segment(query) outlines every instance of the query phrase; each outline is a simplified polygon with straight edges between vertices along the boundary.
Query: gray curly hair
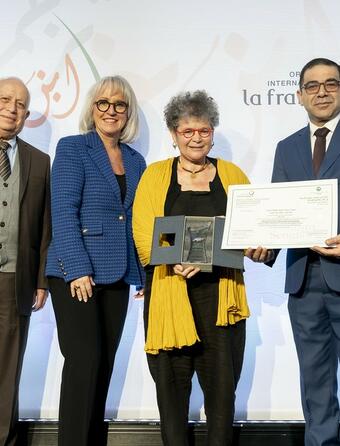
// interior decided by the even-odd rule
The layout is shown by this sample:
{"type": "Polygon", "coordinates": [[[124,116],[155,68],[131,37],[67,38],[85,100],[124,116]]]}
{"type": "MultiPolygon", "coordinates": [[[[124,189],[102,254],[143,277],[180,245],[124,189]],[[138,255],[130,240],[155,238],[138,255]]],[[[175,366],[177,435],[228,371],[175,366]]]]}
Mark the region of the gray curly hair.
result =
{"type": "Polygon", "coordinates": [[[208,120],[212,128],[215,128],[219,123],[219,116],[218,107],[214,99],[208,95],[205,90],[197,90],[192,92],[182,92],[177,95],[172,97],[167,105],[165,106],[164,113],[166,124],[169,130],[176,130],[179,124],[179,120],[188,117],[194,117],[208,120]]]}

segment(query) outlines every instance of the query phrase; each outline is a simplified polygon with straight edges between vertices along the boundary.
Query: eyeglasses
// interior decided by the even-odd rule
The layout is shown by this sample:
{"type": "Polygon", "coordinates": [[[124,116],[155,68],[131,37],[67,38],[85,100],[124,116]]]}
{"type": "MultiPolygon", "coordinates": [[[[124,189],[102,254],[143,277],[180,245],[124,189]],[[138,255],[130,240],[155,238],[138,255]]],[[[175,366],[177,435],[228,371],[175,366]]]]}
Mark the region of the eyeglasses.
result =
{"type": "Polygon", "coordinates": [[[339,89],[340,81],[336,79],[329,79],[324,82],[312,81],[308,82],[301,87],[305,89],[305,90],[307,94],[316,94],[319,92],[321,85],[323,85],[326,92],[328,93],[335,92],[339,89]]]}
{"type": "Polygon", "coordinates": [[[213,131],[213,129],[211,128],[202,128],[198,129],[188,128],[181,132],[181,131],[176,130],[176,134],[177,133],[183,136],[188,139],[193,137],[197,131],[200,137],[205,138],[209,137],[213,131]]]}
{"type": "Polygon", "coordinates": [[[107,112],[109,109],[111,105],[112,105],[115,112],[121,114],[125,113],[128,108],[128,104],[122,101],[115,102],[113,103],[103,99],[104,100],[99,100],[95,102],[95,104],[97,108],[100,112],[107,112]]]}

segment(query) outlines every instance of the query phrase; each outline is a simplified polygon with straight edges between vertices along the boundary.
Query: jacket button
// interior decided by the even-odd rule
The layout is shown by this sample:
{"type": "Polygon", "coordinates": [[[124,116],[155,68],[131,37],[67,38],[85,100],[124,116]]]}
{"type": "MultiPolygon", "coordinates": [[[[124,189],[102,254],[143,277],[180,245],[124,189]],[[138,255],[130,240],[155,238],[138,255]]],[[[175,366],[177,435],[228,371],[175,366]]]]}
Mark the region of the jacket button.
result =
{"type": "Polygon", "coordinates": [[[121,215],[117,218],[122,221],[123,219],[124,221],[124,217],[125,216],[121,215]]]}
{"type": "Polygon", "coordinates": [[[66,276],[68,274],[65,272],[63,272],[63,276],[66,276]]]}
{"type": "Polygon", "coordinates": [[[0,227],[5,227],[5,222],[0,222],[0,227]]]}

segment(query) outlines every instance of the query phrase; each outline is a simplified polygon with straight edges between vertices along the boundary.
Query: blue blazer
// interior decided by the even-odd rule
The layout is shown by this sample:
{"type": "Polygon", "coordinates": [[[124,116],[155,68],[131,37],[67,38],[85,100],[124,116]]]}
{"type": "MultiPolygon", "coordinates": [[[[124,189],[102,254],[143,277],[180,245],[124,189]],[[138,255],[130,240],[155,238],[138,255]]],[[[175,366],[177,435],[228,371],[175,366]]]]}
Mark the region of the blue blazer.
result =
{"type": "MultiPolygon", "coordinates": [[[[340,122],[339,122],[332,137],[317,177],[313,174],[312,159],[312,154],[310,138],[310,130],[309,125],[283,140],[279,142],[276,151],[273,170],[272,182],[295,181],[302,181],[320,179],[332,179],[337,178],[340,184],[340,122]]],[[[287,268],[285,290],[288,293],[293,294],[298,292],[302,286],[305,274],[309,249],[289,249],[287,252],[287,268]]],[[[340,261],[336,259],[320,256],[321,267],[323,274],[328,286],[335,291],[340,292],[340,261]]],[[[338,214],[338,233],[340,227],[338,214]]],[[[340,203],[338,203],[338,213],[340,209],[340,203]]],[[[338,189],[338,198],[340,201],[340,195],[338,189]]]]}
{"type": "Polygon", "coordinates": [[[132,235],[132,205],[137,185],[146,166],[144,158],[136,151],[124,143],[121,148],[126,177],[127,190],[124,202],[122,203],[120,189],[102,141],[95,131],[84,135],[69,136],[61,139],[58,144],[52,169],[51,182],[52,214],[52,238],[47,257],[46,275],[62,278],[67,282],[86,275],[91,275],[96,283],[101,284],[113,283],[123,278],[128,284],[143,285],[143,271],[138,259],[132,235]]]}

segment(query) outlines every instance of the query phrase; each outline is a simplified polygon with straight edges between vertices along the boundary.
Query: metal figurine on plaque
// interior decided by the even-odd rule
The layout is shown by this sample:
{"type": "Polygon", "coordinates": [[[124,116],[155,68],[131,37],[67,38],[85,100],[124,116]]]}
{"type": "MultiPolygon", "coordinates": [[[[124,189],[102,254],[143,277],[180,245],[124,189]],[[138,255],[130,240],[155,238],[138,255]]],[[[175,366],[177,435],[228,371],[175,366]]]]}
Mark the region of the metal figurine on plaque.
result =
{"type": "Polygon", "coordinates": [[[213,237],[214,227],[214,217],[185,217],[183,247],[181,263],[185,265],[194,265],[199,266],[203,270],[210,271],[212,264],[213,237]]]}
{"type": "Polygon", "coordinates": [[[243,269],[243,250],[222,250],[221,247],[225,217],[220,217],[172,216],[174,217],[156,217],[154,225],[153,239],[150,265],[169,264],[177,264],[181,263],[184,266],[198,266],[202,272],[211,272],[214,265],[234,268],[243,269]]]}
{"type": "Polygon", "coordinates": [[[211,221],[203,226],[196,228],[188,226],[187,231],[190,236],[190,246],[185,260],[191,263],[201,263],[199,262],[208,263],[207,248],[207,239],[210,227],[211,227],[211,221]]]}

